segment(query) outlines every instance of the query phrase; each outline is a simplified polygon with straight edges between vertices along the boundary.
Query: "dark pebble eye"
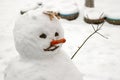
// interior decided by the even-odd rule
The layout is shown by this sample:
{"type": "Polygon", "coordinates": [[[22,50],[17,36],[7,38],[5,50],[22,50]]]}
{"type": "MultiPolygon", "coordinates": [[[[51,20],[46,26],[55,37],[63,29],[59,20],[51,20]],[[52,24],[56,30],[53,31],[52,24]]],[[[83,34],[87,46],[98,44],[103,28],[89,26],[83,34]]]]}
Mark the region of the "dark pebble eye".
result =
{"type": "Polygon", "coordinates": [[[45,39],[47,36],[47,35],[43,33],[38,37],[43,38],[45,39]]]}
{"type": "Polygon", "coordinates": [[[20,11],[20,14],[22,15],[27,12],[25,11],[20,11]]]}
{"type": "Polygon", "coordinates": [[[56,31],[55,36],[59,36],[59,33],[57,32],[56,31]]]}
{"type": "Polygon", "coordinates": [[[42,6],[42,3],[38,3],[39,6],[42,6]]]}

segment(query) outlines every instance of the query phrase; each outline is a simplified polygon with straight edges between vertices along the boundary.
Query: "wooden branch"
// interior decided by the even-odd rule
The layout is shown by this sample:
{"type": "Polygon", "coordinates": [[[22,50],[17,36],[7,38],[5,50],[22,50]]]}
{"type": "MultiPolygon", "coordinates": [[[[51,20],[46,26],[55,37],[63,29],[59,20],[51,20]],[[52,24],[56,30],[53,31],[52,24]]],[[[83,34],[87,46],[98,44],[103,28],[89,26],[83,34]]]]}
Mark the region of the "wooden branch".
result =
{"type": "Polygon", "coordinates": [[[80,47],[78,49],[71,58],[72,60],[78,52],[80,50],[90,37],[94,35],[97,31],[98,30],[95,31],[87,37],[80,47]]]}
{"type": "Polygon", "coordinates": [[[52,20],[54,18],[60,19],[60,15],[59,17],[58,13],[51,11],[45,11],[47,12],[42,12],[45,14],[49,16],[50,20],[52,20]]]}
{"type": "MultiPolygon", "coordinates": [[[[103,37],[103,38],[107,39],[109,39],[97,31],[101,30],[102,27],[104,23],[100,25],[97,25],[97,29],[95,29],[95,28],[92,23],[92,27],[94,31],[94,32],[89,35],[84,41],[82,44],[73,55],[71,58],[72,59],[75,57],[78,52],[84,45],[92,36],[96,33],[103,37]]],[[[103,15],[103,14],[102,13],[102,15],[103,15]]],[[[88,15],[87,14],[87,16],[88,16],[88,15]]]]}

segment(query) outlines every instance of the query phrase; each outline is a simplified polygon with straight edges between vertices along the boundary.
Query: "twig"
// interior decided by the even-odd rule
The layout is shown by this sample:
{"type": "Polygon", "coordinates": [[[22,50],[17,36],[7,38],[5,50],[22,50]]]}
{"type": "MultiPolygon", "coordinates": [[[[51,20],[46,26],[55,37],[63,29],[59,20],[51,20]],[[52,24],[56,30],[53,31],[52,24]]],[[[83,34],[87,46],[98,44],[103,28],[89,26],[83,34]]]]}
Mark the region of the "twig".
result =
{"type": "Polygon", "coordinates": [[[99,31],[102,27],[104,23],[104,21],[100,27],[98,27],[98,29],[99,31]]]}
{"type": "Polygon", "coordinates": [[[100,15],[99,19],[101,19],[102,15],[103,17],[104,12],[100,15]]]}
{"type": "MultiPolygon", "coordinates": [[[[78,52],[80,50],[90,37],[91,37],[96,33],[103,37],[103,38],[108,39],[108,38],[103,35],[102,34],[98,32],[102,27],[104,23],[100,25],[97,25],[97,29],[94,29],[96,28],[92,25],[94,24],[91,24],[94,31],[94,32],[89,35],[84,41],[82,44],[73,55],[71,58],[72,60],[78,52]]],[[[100,16],[100,19],[101,17],[103,14],[103,12],[100,16]]],[[[89,19],[88,15],[87,16],[89,19]]]]}
{"type": "MultiPolygon", "coordinates": [[[[100,15],[99,19],[101,19],[104,13],[104,12],[100,15]]],[[[99,28],[99,24],[98,23],[97,30],[99,28]]],[[[104,25],[104,22],[103,23],[104,25]]],[[[101,26],[102,26],[102,25],[101,24],[101,26]]]]}
{"type": "Polygon", "coordinates": [[[71,58],[72,59],[73,59],[80,49],[81,49],[88,39],[96,33],[96,31],[95,31],[90,35],[88,36],[82,44],[74,54],[71,58]]]}
{"type": "Polygon", "coordinates": [[[99,23],[97,26],[97,30],[99,27],[99,23]]]}
{"type": "Polygon", "coordinates": [[[95,31],[95,26],[94,28],[93,24],[91,24],[94,31],[95,31]]]}
{"type": "Polygon", "coordinates": [[[106,37],[100,33],[98,32],[96,33],[103,37],[107,39],[109,38],[107,37],[106,37]]]}
{"type": "Polygon", "coordinates": [[[51,21],[52,21],[53,17],[54,18],[60,19],[60,15],[59,17],[58,13],[51,11],[45,11],[47,12],[42,12],[47,15],[48,15],[51,21]]]}

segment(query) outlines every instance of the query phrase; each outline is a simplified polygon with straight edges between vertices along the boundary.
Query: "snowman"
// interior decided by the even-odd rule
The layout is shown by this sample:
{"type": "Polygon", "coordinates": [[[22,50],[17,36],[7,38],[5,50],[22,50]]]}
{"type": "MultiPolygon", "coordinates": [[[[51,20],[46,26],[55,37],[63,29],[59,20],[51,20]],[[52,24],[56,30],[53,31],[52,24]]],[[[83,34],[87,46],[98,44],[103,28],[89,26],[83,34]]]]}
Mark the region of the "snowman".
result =
{"type": "Polygon", "coordinates": [[[72,62],[71,60],[65,53],[61,48],[62,44],[65,43],[64,32],[58,19],[54,12],[50,11],[46,11],[45,8],[36,8],[38,9],[30,10],[23,14],[16,20],[14,30],[13,30],[15,45],[17,52],[18,50],[19,55],[11,61],[11,62],[7,67],[5,70],[4,80],[82,80],[82,78],[81,74],[72,62]]]}

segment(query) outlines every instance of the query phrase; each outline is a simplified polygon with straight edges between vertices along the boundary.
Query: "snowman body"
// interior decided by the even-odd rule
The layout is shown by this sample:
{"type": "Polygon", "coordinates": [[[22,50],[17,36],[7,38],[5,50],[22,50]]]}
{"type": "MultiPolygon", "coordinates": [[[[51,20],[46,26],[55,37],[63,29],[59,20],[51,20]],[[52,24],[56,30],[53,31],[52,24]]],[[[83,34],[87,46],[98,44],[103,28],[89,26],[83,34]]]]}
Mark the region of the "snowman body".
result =
{"type": "Polygon", "coordinates": [[[13,32],[15,41],[16,50],[18,51],[19,55],[19,56],[14,59],[13,60],[8,66],[5,71],[5,73],[4,80],[82,80],[82,77],[80,73],[77,69],[72,62],[61,49],[62,44],[61,40],[64,40],[61,38],[64,38],[64,33],[62,28],[58,20],[59,19],[53,18],[54,19],[50,20],[49,16],[43,13],[46,10],[42,9],[37,9],[28,12],[20,16],[16,22],[15,27],[13,32]],[[58,43],[54,45],[52,45],[50,44],[54,41],[58,41],[58,43]]]}
{"type": "Polygon", "coordinates": [[[45,59],[38,61],[26,59],[19,59],[13,62],[12,63],[9,68],[5,70],[8,70],[5,80],[82,80],[82,77],[80,73],[70,60],[63,52],[57,54],[54,56],[50,56],[46,58],[48,59],[45,59]]]}

